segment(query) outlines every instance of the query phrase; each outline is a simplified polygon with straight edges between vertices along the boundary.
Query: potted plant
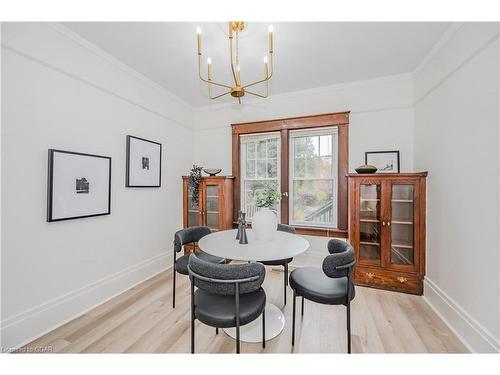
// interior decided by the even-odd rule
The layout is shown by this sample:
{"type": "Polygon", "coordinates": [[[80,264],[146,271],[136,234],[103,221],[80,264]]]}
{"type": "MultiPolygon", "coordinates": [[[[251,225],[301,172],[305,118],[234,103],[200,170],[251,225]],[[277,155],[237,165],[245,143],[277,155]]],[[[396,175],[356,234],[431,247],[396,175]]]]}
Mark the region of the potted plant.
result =
{"type": "Polygon", "coordinates": [[[199,186],[201,179],[202,175],[201,172],[203,168],[196,165],[193,165],[192,169],[190,170],[189,181],[189,189],[192,194],[192,204],[193,206],[197,206],[199,202],[199,186]]]}
{"type": "Polygon", "coordinates": [[[269,241],[273,239],[277,229],[278,220],[276,212],[270,209],[280,201],[281,197],[279,191],[274,187],[267,187],[264,189],[256,192],[254,196],[254,204],[259,210],[252,216],[252,229],[257,240],[265,241],[269,241]]]}

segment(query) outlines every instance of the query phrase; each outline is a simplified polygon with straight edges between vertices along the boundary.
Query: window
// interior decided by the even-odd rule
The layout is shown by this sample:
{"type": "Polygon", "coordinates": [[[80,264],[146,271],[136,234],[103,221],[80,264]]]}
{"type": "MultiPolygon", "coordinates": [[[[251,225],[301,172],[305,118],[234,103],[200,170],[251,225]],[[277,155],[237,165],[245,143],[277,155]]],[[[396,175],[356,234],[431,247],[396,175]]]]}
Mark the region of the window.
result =
{"type": "Polygon", "coordinates": [[[233,204],[235,217],[240,209],[246,212],[250,221],[254,213],[253,198],[258,190],[270,185],[276,186],[282,194],[281,200],[276,209],[278,214],[279,222],[293,225],[300,234],[347,238],[348,222],[348,143],[349,112],[338,112],[315,115],[232,124],[232,173],[235,178],[233,204]]]}
{"type": "MultiPolygon", "coordinates": [[[[241,177],[241,206],[246,214],[246,219],[250,222],[256,209],[253,203],[254,196],[258,191],[269,187],[273,187],[280,191],[280,133],[266,133],[264,134],[256,134],[240,137],[241,177]]],[[[279,218],[279,205],[273,208],[277,211],[279,218]]]]}
{"type": "Polygon", "coordinates": [[[324,129],[291,131],[289,137],[290,142],[289,149],[289,184],[290,196],[289,223],[293,225],[337,227],[337,219],[337,128],[322,128],[324,129]]]}

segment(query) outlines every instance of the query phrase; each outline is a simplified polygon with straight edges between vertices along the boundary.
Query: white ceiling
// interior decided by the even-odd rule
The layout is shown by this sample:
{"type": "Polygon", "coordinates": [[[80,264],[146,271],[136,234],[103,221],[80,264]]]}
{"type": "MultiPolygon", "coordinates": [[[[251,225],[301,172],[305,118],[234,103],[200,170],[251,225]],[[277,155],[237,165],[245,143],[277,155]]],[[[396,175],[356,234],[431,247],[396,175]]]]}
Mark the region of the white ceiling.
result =
{"type": "MultiPolygon", "coordinates": [[[[391,75],[412,72],[449,26],[449,23],[390,23],[288,22],[274,24],[274,39],[275,73],[270,86],[270,95],[275,94],[391,75]]],[[[197,77],[196,26],[202,27],[204,62],[208,55],[213,59],[213,79],[230,83],[228,36],[226,23],[150,22],[78,22],[64,25],[192,105],[196,107],[208,104],[206,85],[202,84],[197,77]]],[[[267,50],[267,37],[268,23],[250,23],[240,37],[240,55],[241,75],[243,83],[259,79],[264,73],[263,58],[267,50]]],[[[228,101],[235,100],[227,95],[224,100],[228,101]]]]}

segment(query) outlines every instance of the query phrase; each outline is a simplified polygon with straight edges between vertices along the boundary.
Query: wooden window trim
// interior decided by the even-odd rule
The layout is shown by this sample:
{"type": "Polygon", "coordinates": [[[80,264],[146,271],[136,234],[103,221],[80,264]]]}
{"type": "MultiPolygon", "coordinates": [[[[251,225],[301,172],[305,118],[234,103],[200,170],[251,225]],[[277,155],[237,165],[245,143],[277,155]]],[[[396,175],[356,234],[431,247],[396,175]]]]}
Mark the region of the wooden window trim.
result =
{"type": "MultiPolygon", "coordinates": [[[[282,191],[289,191],[289,131],[294,130],[334,126],[338,126],[338,209],[337,228],[302,227],[296,226],[298,233],[310,235],[347,238],[348,212],[348,137],[349,111],[333,113],[253,122],[231,124],[232,130],[232,173],[235,178],[234,185],[234,217],[237,217],[240,205],[240,135],[247,134],[273,132],[279,131],[281,135],[281,185],[282,191]]],[[[282,196],[281,223],[289,224],[289,196],[282,196]]]]}

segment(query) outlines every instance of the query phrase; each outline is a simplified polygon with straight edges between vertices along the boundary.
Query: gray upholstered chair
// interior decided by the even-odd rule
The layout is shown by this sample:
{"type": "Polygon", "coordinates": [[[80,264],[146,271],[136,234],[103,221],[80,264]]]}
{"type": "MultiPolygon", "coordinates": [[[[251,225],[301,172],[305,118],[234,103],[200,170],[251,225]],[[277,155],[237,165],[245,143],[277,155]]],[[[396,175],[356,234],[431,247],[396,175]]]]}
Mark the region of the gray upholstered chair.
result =
{"type": "Polygon", "coordinates": [[[196,254],[192,254],[189,259],[188,269],[191,282],[191,353],[194,353],[195,329],[195,319],[199,320],[205,324],[216,328],[216,334],[219,328],[236,327],[236,353],[240,353],[240,326],[245,325],[255,320],[262,314],[262,345],[265,349],[265,315],[266,295],[261,286],[265,276],[265,268],[261,263],[239,264],[216,264],[207,262],[200,258],[196,254]]]}
{"type": "Polygon", "coordinates": [[[350,301],[355,297],[355,291],[351,276],[355,260],[355,255],[352,246],[344,241],[336,239],[331,239],[328,243],[328,250],[330,254],[323,260],[322,269],[313,267],[305,267],[296,269],[290,273],[290,285],[293,290],[293,308],[292,331],[292,346],[294,345],[295,337],[295,333],[296,297],[302,297],[302,316],[304,313],[304,298],[311,301],[323,304],[336,305],[345,305],[347,310],[347,339],[348,353],[351,353],[350,309],[350,301]]]}
{"type": "MultiPolygon", "coordinates": [[[[289,258],[285,259],[281,259],[268,261],[259,261],[265,265],[272,266],[283,266],[284,270],[284,305],[286,305],[286,290],[288,283],[288,267],[289,263],[293,261],[293,258],[289,258]]],[[[284,224],[278,224],[278,226],[277,230],[280,231],[291,233],[295,233],[295,229],[292,226],[284,224]]]]}
{"type": "MultiPolygon", "coordinates": [[[[210,229],[208,227],[198,226],[185,228],[176,232],[174,236],[174,250],[173,273],[173,309],[175,306],[176,272],[184,275],[188,275],[188,267],[189,253],[177,259],[177,254],[181,251],[183,246],[187,244],[194,244],[200,240],[203,237],[211,233],[210,229]]],[[[225,259],[207,254],[203,252],[199,252],[199,257],[211,263],[224,263],[225,259]]]]}

